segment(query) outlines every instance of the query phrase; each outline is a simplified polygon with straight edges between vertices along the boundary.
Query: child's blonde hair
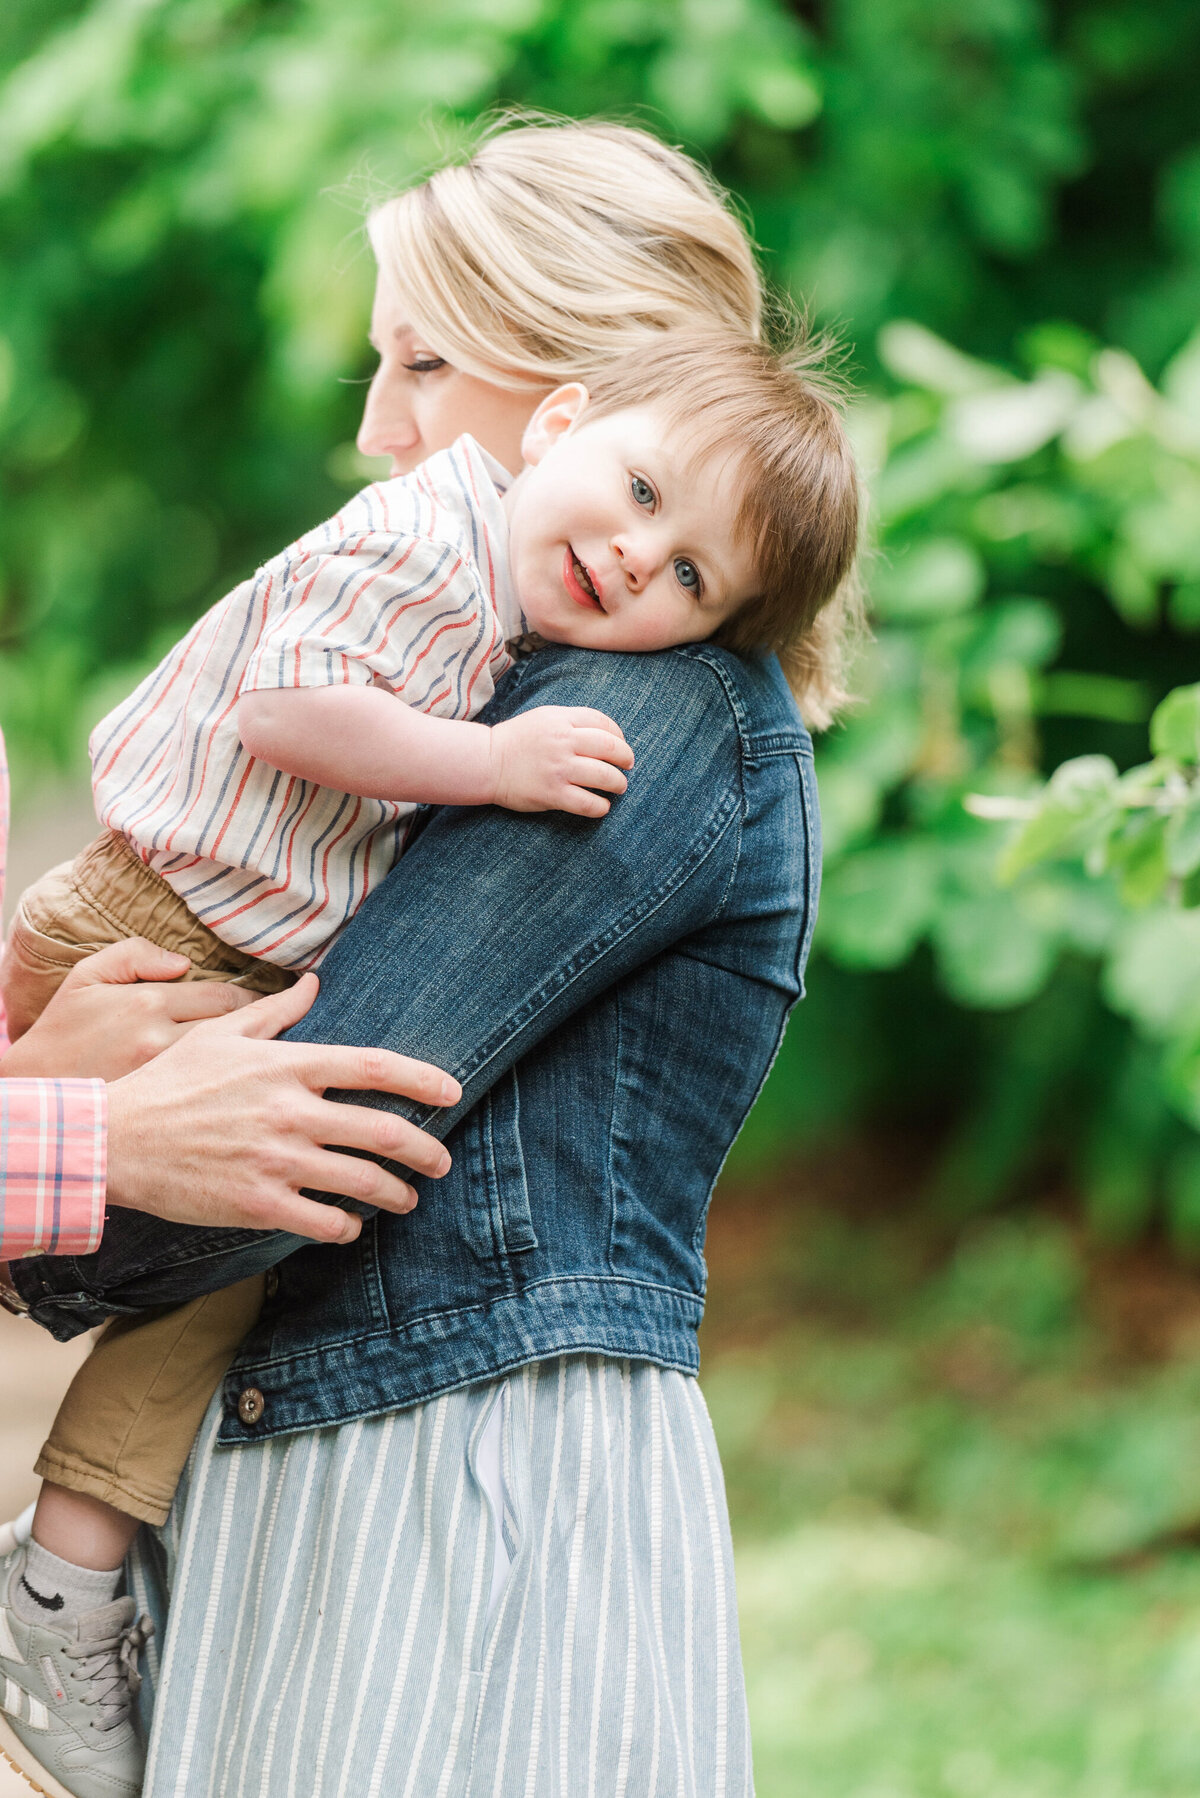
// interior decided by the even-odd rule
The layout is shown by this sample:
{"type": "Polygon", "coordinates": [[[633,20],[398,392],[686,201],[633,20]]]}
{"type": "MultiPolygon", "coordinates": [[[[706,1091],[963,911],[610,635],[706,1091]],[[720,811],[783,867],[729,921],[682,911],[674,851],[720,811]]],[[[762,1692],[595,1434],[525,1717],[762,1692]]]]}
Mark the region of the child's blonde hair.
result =
{"type": "Polygon", "coordinates": [[[466,161],[447,166],[375,209],[367,225],[379,267],[415,328],[453,365],[498,385],[547,389],[591,374],[642,344],[648,334],[707,324],[759,336],[764,300],[753,248],[726,195],[690,158],[639,129],[597,121],[580,123],[506,115],[489,127],[466,161]]]}
{"type": "Polygon", "coordinates": [[[714,634],[713,640],[743,654],[776,653],[810,724],[828,727],[845,698],[841,649],[855,600],[853,573],[858,527],[858,477],[824,343],[799,339],[784,353],[737,333],[679,331],[650,343],[592,379],[583,420],[637,407],[651,407],[687,456],[726,459],[731,530],[753,555],[758,589],[714,634]]]}
{"type": "MultiPolygon", "coordinates": [[[[749,369],[763,330],[764,294],[752,244],[729,196],[691,159],[640,129],[599,121],[579,122],[508,113],[491,123],[464,161],[452,163],[373,210],[367,227],[380,271],[428,348],[469,374],[503,387],[537,394],[577,379],[593,388],[613,362],[638,355],[668,355],[667,334],[715,331],[744,345],[749,369]]],[[[764,552],[764,597],[720,633],[732,648],[775,648],[812,726],[824,727],[844,699],[844,642],[855,608],[849,579],[832,600],[816,564],[803,581],[776,578],[771,520],[759,518],[748,499],[744,523],[764,552]]],[[[825,431],[833,464],[840,464],[841,428],[826,386],[808,352],[807,398],[814,439],[825,431]]],[[[755,455],[770,456],[747,419],[755,455]]],[[[854,503],[844,480],[842,511],[854,503]]]]}

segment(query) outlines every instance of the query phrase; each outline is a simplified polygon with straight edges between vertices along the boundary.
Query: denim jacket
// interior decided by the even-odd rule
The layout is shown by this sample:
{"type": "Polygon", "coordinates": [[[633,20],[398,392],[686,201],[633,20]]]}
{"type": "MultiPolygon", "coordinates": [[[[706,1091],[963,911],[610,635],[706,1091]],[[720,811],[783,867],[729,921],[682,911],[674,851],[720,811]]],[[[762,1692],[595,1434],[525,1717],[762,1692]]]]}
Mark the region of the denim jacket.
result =
{"type": "Polygon", "coordinates": [[[368,1097],[445,1137],[454,1165],[443,1181],[416,1179],[419,1203],[409,1215],[374,1214],[350,1249],[242,1232],[194,1231],[115,1213],[96,1257],[23,1263],[18,1280],[38,1319],[65,1337],[113,1312],[182,1299],[276,1262],[263,1314],[226,1379],[222,1441],[235,1442],[382,1413],[562,1352],[589,1351],[694,1371],[705,1286],[703,1247],[708,1200],[721,1165],[770,1067],[790,1008],[801,993],[819,886],[819,828],[810,743],[775,661],[747,661],[706,643],[649,655],[607,655],[551,647],[517,664],[482,717],[491,723],[536,705],[589,705],[617,719],[636,754],[627,792],[599,822],[556,813],[519,816],[494,808],[438,808],[326,956],[320,996],[292,1039],[387,1046],[441,1065],[462,1082],[462,1101],[439,1113],[377,1093],[368,1097]],[[238,1396],[251,1387],[264,1398],[255,1422],[239,1418],[238,1396]]]}

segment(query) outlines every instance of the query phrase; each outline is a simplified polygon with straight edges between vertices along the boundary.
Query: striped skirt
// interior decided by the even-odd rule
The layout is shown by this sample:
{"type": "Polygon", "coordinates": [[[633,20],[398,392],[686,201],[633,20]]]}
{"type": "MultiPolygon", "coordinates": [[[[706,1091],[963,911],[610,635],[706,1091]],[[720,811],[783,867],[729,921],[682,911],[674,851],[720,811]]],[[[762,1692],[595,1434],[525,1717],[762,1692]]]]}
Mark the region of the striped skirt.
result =
{"type": "Polygon", "coordinates": [[[152,1644],[143,1694],[153,1721],[144,1798],[660,1798],[745,1798],[754,1791],[723,1480],[707,1411],[695,1379],[644,1364],[578,1355],[532,1366],[495,1384],[470,1388],[401,1412],[234,1450],[216,1448],[217,1401],[205,1422],[165,1529],[143,1533],[131,1565],[131,1590],[160,1625],[161,1664],[152,1644]]]}

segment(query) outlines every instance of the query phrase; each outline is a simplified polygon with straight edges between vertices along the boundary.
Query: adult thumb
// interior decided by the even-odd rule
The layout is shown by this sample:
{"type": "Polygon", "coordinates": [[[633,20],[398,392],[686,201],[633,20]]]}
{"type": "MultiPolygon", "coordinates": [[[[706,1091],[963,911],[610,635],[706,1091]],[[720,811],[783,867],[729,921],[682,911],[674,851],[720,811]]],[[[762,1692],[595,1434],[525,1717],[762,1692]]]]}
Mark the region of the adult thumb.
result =
{"type": "Polygon", "coordinates": [[[122,984],[140,981],[171,981],[182,977],[190,965],[186,955],[165,950],[140,937],[133,937],[110,945],[88,956],[75,966],[63,984],[65,988],[75,989],[98,984],[122,984]]]}
{"type": "Polygon", "coordinates": [[[315,974],[305,973],[291,986],[277,993],[262,997],[205,1028],[211,1031],[263,1040],[273,1038],[301,1020],[310,1009],[319,991],[319,981],[315,974]]]}

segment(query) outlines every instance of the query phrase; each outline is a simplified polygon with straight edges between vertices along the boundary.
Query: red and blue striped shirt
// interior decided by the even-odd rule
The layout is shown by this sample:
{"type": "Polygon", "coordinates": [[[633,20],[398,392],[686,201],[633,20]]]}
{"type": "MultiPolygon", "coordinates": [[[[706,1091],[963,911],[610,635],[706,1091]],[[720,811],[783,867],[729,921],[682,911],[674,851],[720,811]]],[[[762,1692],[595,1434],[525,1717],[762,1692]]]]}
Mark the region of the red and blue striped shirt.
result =
{"type": "Polygon", "coordinates": [[[466,435],[409,475],[368,487],[333,518],[302,537],[215,605],[126,700],[97,726],[91,741],[94,792],[100,821],[123,836],[217,936],[249,954],[295,970],[311,966],[396,861],[403,847],[414,805],[347,795],[288,774],[249,754],[237,736],[236,701],[244,691],[344,684],[378,685],[421,711],[448,718],[471,718],[486,704],[510,660],[504,642],[523,628],[509,573],[506,520],[500,500],[510,477],[466,435]]]}

